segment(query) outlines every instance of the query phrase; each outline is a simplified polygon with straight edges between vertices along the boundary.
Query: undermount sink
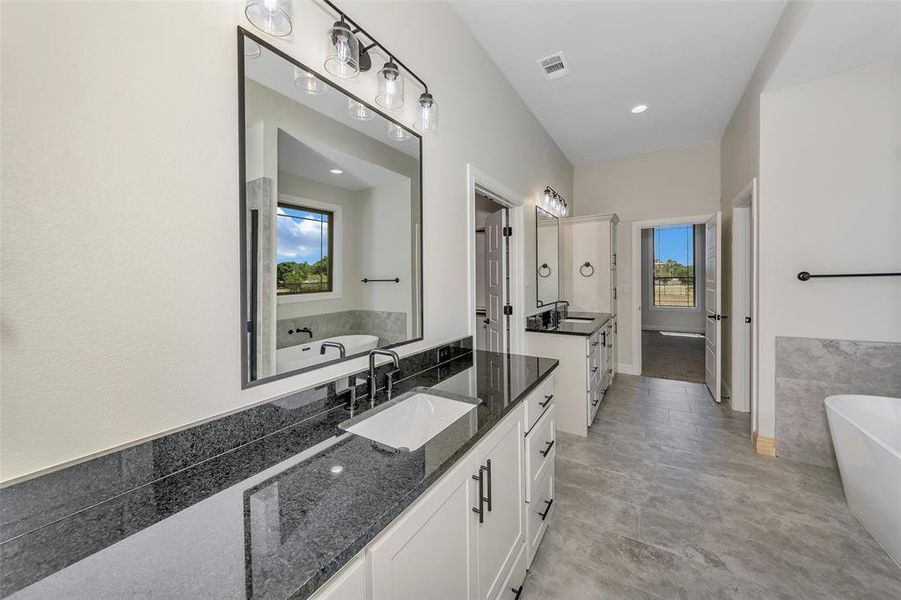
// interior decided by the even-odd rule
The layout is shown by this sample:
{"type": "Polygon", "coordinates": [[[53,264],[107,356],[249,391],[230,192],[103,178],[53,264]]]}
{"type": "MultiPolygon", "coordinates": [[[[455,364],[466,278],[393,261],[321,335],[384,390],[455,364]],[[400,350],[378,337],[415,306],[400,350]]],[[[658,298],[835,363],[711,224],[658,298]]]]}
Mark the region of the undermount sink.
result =
{"type": "Polygon", "coordinates": [[[360,415],[360,420],[351,419],[340,424],[341,429],[399,450],[416,450],[466,414],[476,408],[476,404],[423,392],[417,392],[406,398],[403,398],[369,416],[360,415]]]}
{"type": "Polygon", "coordinates": [[[594,321],[594,318],[574,317],[567,317],[560,322],[563,323],[580,323],[594,321]]]}

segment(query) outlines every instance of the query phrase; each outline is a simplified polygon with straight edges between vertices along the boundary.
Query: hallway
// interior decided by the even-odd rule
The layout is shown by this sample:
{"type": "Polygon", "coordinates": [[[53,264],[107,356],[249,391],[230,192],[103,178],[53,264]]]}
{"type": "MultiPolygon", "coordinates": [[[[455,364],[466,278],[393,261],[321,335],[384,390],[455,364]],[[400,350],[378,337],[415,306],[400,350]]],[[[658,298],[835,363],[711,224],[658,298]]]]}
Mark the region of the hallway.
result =
{"type": "Polygon", "coordinates": [[[642,330],[642,376],[682,381],[703,383],[705,375],[704,365],[705,341],[703,337],[695,334],[642,330]]]}
{"type": "Polygon", "coordinates": [[[901,597],[901,572],[847,509],[837,471],[755,455],[749,441],[749,416],[714,404],[703,385],[618,374],[586,439],[558,432],[556,479],[557,509],[526,580],[522,597],[535,600],[717,598],[786,598],[881,599],[901,597]]]}

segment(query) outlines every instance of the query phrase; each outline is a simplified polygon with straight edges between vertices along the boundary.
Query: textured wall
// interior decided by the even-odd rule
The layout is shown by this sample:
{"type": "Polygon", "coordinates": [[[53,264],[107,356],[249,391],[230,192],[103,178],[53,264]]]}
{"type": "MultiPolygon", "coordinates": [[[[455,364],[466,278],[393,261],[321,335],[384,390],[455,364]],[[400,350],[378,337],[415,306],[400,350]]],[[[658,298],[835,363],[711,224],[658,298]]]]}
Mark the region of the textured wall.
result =
{"type": "Polygon", "coordinates": [[[777,457],[824,466],[835,467],[835,457],[824,404],[825,397],[838,394],[859,394],[901,397],[901,343],[890,343],[785,337],[776,337],[776,423],[777,457]]]}

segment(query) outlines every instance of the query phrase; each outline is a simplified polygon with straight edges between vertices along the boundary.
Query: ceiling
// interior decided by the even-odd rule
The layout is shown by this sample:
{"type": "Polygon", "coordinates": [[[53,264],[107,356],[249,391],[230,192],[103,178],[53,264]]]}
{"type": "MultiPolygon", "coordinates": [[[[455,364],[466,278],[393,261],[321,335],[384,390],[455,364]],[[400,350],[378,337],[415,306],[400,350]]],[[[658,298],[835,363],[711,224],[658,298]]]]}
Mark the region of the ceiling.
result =
{"type": "Polygon", "coordinates": [[[767,89],[775,89],[831,75],[894,56],[901,56],[901,2],[886,1],[868,2],[821,2],[814,3],[809,15],[767,83],[767,89]]]}
{"type": "Polygon", "coordinates": [[[572,163],[581,165],[720,138],[784,8],[785,0],[729,2],[563,2],[559,1],[455,2],[455,8],[493,60],[572,163]],[[571,74],[547,82],[535,60],[562,50],[571,74]],[[630,108],[641,103],[650,107],[641,115],[631,115],[630,108]]]}

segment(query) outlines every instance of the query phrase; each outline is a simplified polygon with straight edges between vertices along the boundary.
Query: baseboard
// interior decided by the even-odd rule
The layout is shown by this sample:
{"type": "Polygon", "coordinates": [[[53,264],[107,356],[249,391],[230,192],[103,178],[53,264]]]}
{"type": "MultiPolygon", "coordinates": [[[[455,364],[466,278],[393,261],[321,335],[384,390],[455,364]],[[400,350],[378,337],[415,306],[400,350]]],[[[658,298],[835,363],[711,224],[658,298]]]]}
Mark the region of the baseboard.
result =
{"type": "Polygon", "coordinates": [[[697,326],[668,326],[646,325],[642,325],[642,330],[653,331],[668,331],[680,333],[690,333],[705,334],[705,328],[697,326]]]}
{"type": "Polygon", "coordinates": [[[639,375],[639,373],[634,370],[632,365],[628,364],[618,363],[617,366],[617,372],[629,375],[639,375]]]}
{"type": "Polygon", "coordinates": [[[758,436],[756,429],[752,434],[753,445],[757,454],[768,456],[775,457],[776,453],[776,441],[774,437],[758,436]]]}
{"type": "Polygon", "coordinates": [[[721,393],[725,395],[728,404],[731,409],[732,407],[732,392],[728,382],[723,378],[722,383],[723,389],[721,393]]]}

